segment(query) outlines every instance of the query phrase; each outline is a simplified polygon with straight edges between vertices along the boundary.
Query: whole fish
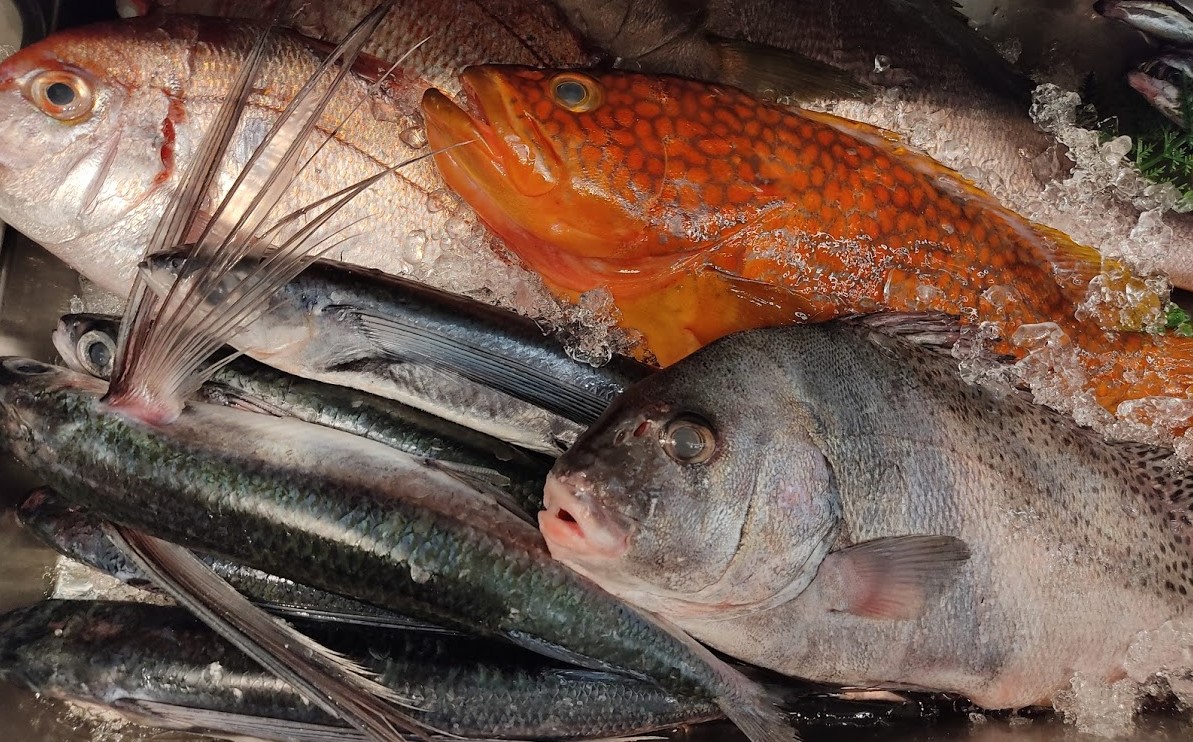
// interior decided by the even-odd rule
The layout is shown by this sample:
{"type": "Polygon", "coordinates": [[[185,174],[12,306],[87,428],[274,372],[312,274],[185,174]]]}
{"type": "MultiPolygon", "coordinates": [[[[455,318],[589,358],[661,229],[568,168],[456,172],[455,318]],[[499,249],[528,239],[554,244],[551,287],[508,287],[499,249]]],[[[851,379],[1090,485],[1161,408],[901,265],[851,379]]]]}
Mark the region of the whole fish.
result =
{"type": "MultiPolygon", "coordinates": [[[[347,732],[337,720],[310,704],[179,608],[128,603],[49,600],[0,616],[0,675],[43,694],[123,709],[151,709],[169,725],[173,718],[207,720],[212,731],[220,731],[221,718],[254,717],[266,738],[289,740],[293,725],[330,726],[326,739],[342,739],[347,732]]],[[[303,621],[302,627],[339,651],[359,659],[377,674],[381,683],[410,701],[420,719],[447,735],[488,738],[567,739],[632,734],[719,717],[715,704],[672,697],[651,684],[611,673],[578,670],[511,647],[496,646],[489,640],[408,630],[358,631],[303,621]]]]}
{"type": "MultiPolygon", "coordinates": [[[[626,358],[616,357],[598,368],[572,359],[558,340],[548,337],[534,321],[462,297],[370,271],[322,262],[314,264],[268,299],[268,311],[231,340],[240,349],[278,369],[305,378],[353,388],[422,409],[437,416],[539,452],[555,455],[565,449],[623,387],[647,374],[651,369],[626,358]]],[[[178,255],[158,254],[147,260],[146,273],[153,285],[168,286],[179,273],[181,262],[178,255]]]]}
{"type": "Polygon", "coordinates": [[[115,521],[196,549],[444,626],[504,637],[546,652],[622,670],[653,681],[672,693],[716,702],[731,719],[760,739],[781,739],[792,733],[781,721],[773,721],[774,710],[765,692],[688,638],[658,624],[552,559],[534,528],[455,477],[408,458],[379,443],[307,423],[199,403],[188,405],[169,425],[150,425],[99,405],[106,385],[93,378],[23,358],[0,361],[0,434],[11,453],[65,497],[115,521]]]}
{"type": "Polygon", "coordinates": [[[1186,0],[1098,0],[1093,5],[1094,10],[1105,17],[1121,21],[1153,37],[1174,43],[1188,45],[1193,44],[1193,4],[1186,0]]]}
{"type": "Polygon", "coordinates": [[[792,675],[858,687],[930,689],[960,694],[987,708],[1016,708],[1050,702],[1078,672],[1096,682],[1122,678],[1128,647],[1137,634],[1193,615],[1189,509],[1193,504],[1193,474],[1174,461],[1170,450],[1109,441],[1015,392],[1002,396],[962,380],[950,355],[918,344],[957,329],[896,315],[865,321],[754,330],[723,339],[629,390],[555,466],[539,522],[552,554],[612,592],[669,618],[721,652],[792,675]]]}
{"type": "MultiPolygon", "coordinates": [[[[534,456],[474,430],[392,400],[286,374],[242,356],[225,365],[198,392],[205,401],[277,415],[290,416],[378,441],[411,455],[439,461],[462,476],[475,476],[509,492],[515,505],[533,514],[541,503],[541,484],[550,466],[550,458],[534,456]]],[[[52,339],[67,367],[104,379],[110,378],[120,324],[117,318],[88,314],[62,316],[52,339]]]]}
{"type": "MultiPolygon", "coordinates": [[[[30,493],[17,509],[17,519],[46,544],[68,558],[81,562],[134,587],[154,591],[158,590],[149,578],[130,557],[112,542],[103,521],[83,509],[66,504],[54,491],[43,488],[30,493]]],[[[216,573],[244,595],[274,613],[375,626],[417,626],[426,628],[430,625],[373,606],[210,555],[199,556],[216,573]]]]}
{"type": "Polygon", "coordinates": [[[838,117],[762,103],[738,91],[687,80],[622,73],[591,74],[481,65],[465,72],[469,111],[432,90],[422,103],[433,148],[458,145],[435,156],[445,179],[562,299],[574,302],[585,292],[602,287],[611,293],[622,327],[640,334],[639,354],[667,366],[713,340],[737,330],[872,312],[934,310],[960,316],[992,339],[995,351],[1021,359],[1057,335],[1075,349],[1077,371],[1087,377],[1076,393],[1088,391],[1112,413],[1123,401],[1159,395],[1185,400],[1193,379],[1193,340],[1145,334],[1160,322],[1167,295],[1120,263],[1010,211],[958,174],[891,139],[886,132],[838,117]]]}
{"type": "MultiPolygon", "coordinates": [[[[105,290],[125,296],[159,219],[175,194],[203,133],[210,129],[251,46],[265,28],[241,21],[170,16],[64,30],[5,59],[0,71],[0,218],[41,244],[105,290]]],[[[447,193],[431,162],[420,162],[389,175],[353,201],[319,231],[319,236],[354,237],[330,251],[327,256],[461,290],[492,289],[492,296],[532,306],[542,298],[533,278],[493,257],[494,241],[483,233],[472,214],[447,193]]],[[[417,104],[426,83],[398,68],[376,85],[391,65],[367,58],[356,63],[357,75],[345,81],[317,123],[323,137],[335,132],[322,147],[310,144],[311,166],[303,169],[277,207],[277,215],[297,210],[409,157],[427,152],[417,104]]],[[[329,45],[290,33],[272,35],[262,80],[238,125],[231,150],[210,194],[213,205],[221,198],[283,108],[317,67],[329,45]]]]}

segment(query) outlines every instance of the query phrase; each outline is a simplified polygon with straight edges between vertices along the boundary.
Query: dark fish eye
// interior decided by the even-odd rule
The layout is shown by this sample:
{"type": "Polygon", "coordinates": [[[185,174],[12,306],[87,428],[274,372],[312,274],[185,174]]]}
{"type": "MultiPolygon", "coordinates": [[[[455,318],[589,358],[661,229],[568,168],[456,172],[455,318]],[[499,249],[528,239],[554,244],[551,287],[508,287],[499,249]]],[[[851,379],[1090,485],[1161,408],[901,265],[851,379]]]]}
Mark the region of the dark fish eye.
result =
{"type": "Polygon", "coordinates": [[[551,86],[555,102],[563,108],[576,113],[581,113],[593,110],[601,104],[602,98],[598,82],[584,76],[572,73],[558,75],[552,79],[551,86]]]}
{"type": "Polygon", "coordinates": [[[54,370],[53,366],[33,360],[20,358],[10,358],[3,361],[3,366],[8,370],[16,374],[29,376],[34,375],[46,374],[54,370]]]}
{"type": "Polygon", "coordinates": [[[661,442],[665,453],[676,462],[684,464],[698,464],[706,462],[711,459],[716,449],[716,438],[711,426],[694,416],[684,416],[671,421],[664,429],[661,442]]]}
{"type": "Polygon", "coordinates": [[[80,361],[89,374],[102,378],[108,378],[111,373],[115,347],[113,340],[105,333],[93,330],[80,337],[77,346],[80,361]]]}
{"type": "Polygon", "coordinates": [[[94,104],[94,97],[92,85],[79,74],[66,70],[48,70],[34,76],[26,86],[26,97],[45,114],[58,120],[68,123],[75,123],[86,118],[92,111],[94,104]]]}

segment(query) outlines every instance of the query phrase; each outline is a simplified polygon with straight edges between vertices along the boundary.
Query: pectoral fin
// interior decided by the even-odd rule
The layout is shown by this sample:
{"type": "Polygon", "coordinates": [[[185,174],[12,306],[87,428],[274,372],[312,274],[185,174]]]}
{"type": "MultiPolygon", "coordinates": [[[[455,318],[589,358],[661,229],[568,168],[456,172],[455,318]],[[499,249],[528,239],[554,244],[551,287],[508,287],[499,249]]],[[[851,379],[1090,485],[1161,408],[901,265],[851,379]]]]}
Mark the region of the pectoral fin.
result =
{"type": "Polygon", "coordinates": [[[950,536],[912,535],[880,538],[864,542],[833,552],[826,557],[819,575],[836,581],[838,597],[836,610],[867,618],[894,620],[908,620],[920,617],[944,588],[955,578],[958,569],[970,557],[970,551],[963,540],[950,536]]]}

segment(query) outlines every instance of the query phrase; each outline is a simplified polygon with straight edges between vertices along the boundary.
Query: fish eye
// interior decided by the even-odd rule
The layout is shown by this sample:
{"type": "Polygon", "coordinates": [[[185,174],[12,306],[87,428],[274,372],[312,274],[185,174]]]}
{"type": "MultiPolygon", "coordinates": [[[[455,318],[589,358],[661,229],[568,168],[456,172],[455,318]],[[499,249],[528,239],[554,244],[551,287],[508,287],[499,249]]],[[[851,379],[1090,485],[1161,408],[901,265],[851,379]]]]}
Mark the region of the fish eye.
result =
{"type": "Polygon", "coordinates": [[[4,368],[16,374],[28,376],[45,374],[54,370],[53,366],[29,359],[19,358],[11,358],[3,361],[4,368]]]}
{"type": "Polygon", "coordinates": [[[672,460],[682,464],[701,464],[711,459],[716,449],[716,438],[712,427],[704,421],[693,416],[683,416],[673,420],[664,428],[661,440],[664,451],[672,460]]]}
{"type": "Polygon", "coordinates": [[[94,105],[94,96],[91,84],[77,73],[65,70],[51,70],[40,73],[31,79],[26,88],[26,95],[31,102],[47,115],[60,121],[74,123],[83,119],[90,114],[94,105]]]}
{"type": "Polygon", "coordinates": [[[603,102],[600,87],[596,81],[584,76],[572,73],[566,73],[554,77],[551,81],[551,87],[554,99],[559,106],[576,113],[582,113],[590,111],[598,107],[603,102]]]}
{"type": "Polygon", "coordinates": [[[77,352],[80,362],[89,374],[102,378],[108,378],[111,374],[115,348],[115,344],[109,335],[100,331],[92,330],[82,335],[76,345],[77,352]]]}

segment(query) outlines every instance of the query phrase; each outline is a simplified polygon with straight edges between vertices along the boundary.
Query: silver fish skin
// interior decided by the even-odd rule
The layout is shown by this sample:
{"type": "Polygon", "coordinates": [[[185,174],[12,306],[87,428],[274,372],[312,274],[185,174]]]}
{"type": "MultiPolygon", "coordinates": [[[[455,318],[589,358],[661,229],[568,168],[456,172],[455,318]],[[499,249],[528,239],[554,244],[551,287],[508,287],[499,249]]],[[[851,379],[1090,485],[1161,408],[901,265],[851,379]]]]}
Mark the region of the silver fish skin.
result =
{"type": "Polygon", "coordinates": [[[1152,37],[1177,44],[1193,45],[1193,4],[1185,0],[1099,0],[1092,5],[1096,12],[1107,18],[1118,20],[1152,37]]]}
{"type": "Polygon", "coordinates": [[[959,694],[988,709],[1048,704],[1079,673],[1108,683],[1123,676],[1128,646],[1139,633],[1193,616],[1193,533],[1187,513],[1193,504],[1193,475],[1166,450],[1110,442],[1014,392],[1004,396],[960,380],[952,355],[927,350],[861,322],[745,332],[722,340],[630,389],[555,466],[539,522],[553,555],[616,594],[670,618],[698,638],[733,657],[807,679],[861,687],[926,689],[959,694]]]}
{"type": "MultiPolygon", "coordinates": [[[[103,521],[81,508],[70,506],[51,490],[43,488],[29,494],[17,509],[17,520],[46,544],[66,557],[83,563],[134,587],[150,591],[159,591],[152,581],[123,550],[111,541],[103,521]]],[[[321,620],[389,627],[415,626],[432,629],[429,625],[389,611],[210,555],[198,555],[205,564],[242,594],[274,613],[292,616],[317,617],[321,620]]]]}
{"type": "MultiPolygon", "coordinates": [[[[470,428],[387,398],[287,374],[243,356],[223,367],[198,392],[204,401],[298,419],[351,433],[382,443],[416,457],[423,457],[456,467],[460,473],[484,479],[510,493],[515,505],[531,514],[541,507],[542,483],[550,466],[550,459],[528,453],[470,428]]],[[[63,315],[52,339],[68,368],[106,379],[110,376],[120,321],[115,317],[91,314],[63,315]]]]}
{"type": "Polygon", "coordinates": [[[651,619],[550,558],[537,530],[483,492],[378,443],[303,422],[203,404],[190,404],[168,426],[151,425],[106,409],[100,400],[106,389],[100,380],[27,359],[0,359],[0,434],[11,454],[64,496],[122,525],[327,590],[415,616],[441,626],[509,639],[543,653],[603,669],[619,669],[687,697],[712,701],[756,742],[796,739],[794,732],[779,714],[768,691],[677,630],[651,619]]]}
{"type": "MultiPolygon", "coordinates": [[[[202,138],[213,122],[263,25],[221,19],[165,16],[64,30],[5,59],[0,66],[0,218],[35,240],[103,289],[125,297],[158,221],[174,196],[202,138]],[[65,109],[51,101],[44,92],[52,86],[73,100],[65,109]]],[[[534,277],[497,259],[493,242],[471,212],[446,191],[432,162],[416,162],[372,185],[316,233],[314,239],[330,238],[328,256],[395,274],[405,274],[462,291],[492,288],[494,297],[547,311],[552,306],[534,277]]],[[[398,68],[377,86],[390,64],[363,58],[332,98],[303,157],[313,156],[277,206],[276,215],[291,213],[411,157],[426,154],[418,101],[428,83],[398,68]]],[[[313,73],[331,45],[282,32],[270,42],[263,71],[214,183],[211,204],[218,204],[280,112],[313,73]]]]}
{"type": "MultiPolygon", "coordinates": [[[[51,600],[0,616],[0,674],[40,693],[120,708],[148,701],[155,707],[174,705],[217,713],[259,717],[263,731],[274,723],[283,736],[289,722],[324,725],[333,728],[332,739],[348,731],[318,707],[308,704],[282,681],[272,677],[180,608],[129,603],[51,600]]],[[[609,673],[578,670],[490,640],[407,630],[354,630],[302,620],[302,629],[340,652],[359,659],[378,675],[380,682],[418,706],[417,717],[445,733],[476,738],[567,739],[632,734],[719,717],[715,704],[674,698],[649,683],[609,673]]]]}
{"type": "Polygon", "coordinates": [[[1180,50],[1172,50],[1145,63],[1138,69],[1128,73],[1127,80],[1131,87],[1139,93],[1158,111],[1182,129],[1189,129],[1189,123],[1185,117],[1184,99],[1193,85],[1193,53],[1180,50]]]}
{"type": "MultiPolygon", "coordinates": [[[[622,388],[651,372],[645,365],[617,356],[601,367],[573,360],[561,345],[530,320],[480,303],[397,278],[323,261],[312,266],[269,298],[269,311],[232,338],[232,344],[264,363],[296,376],[348,387],[406,404],[530,450],[556,455],[572,443],[586,425],[594,421],[622,388]]],[[[180,256],[167,254],[148,257],[145,272],[152,285],[165,289],[176,278],[183,264],[180,256]]]]}

